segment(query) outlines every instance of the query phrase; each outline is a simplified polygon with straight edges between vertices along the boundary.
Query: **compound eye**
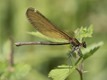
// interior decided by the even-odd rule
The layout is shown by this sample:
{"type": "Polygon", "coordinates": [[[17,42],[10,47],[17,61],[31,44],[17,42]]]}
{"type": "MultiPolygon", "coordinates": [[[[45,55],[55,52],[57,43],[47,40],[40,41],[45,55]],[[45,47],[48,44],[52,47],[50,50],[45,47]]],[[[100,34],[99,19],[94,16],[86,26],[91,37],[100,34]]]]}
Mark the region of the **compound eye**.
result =
{"type": "Polygon", "coordinates": [[[82,45],[85,49],[86,47],[86,42],[82,42],[82,45]]]}

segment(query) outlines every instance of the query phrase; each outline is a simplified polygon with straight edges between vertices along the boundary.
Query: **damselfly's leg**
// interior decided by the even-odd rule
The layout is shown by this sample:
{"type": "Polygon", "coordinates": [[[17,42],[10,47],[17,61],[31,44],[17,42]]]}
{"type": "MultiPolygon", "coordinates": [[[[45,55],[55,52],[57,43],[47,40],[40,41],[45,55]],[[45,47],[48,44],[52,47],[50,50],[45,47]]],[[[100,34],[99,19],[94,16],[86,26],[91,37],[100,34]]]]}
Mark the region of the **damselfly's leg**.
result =
{"type": "Polygon", "coordinates": [[[72,57],[75,51],[75,47],[73,45],[72,49],[68,54],[68,58],[72,57]]]}
{"type": "Polygon", "coordinates": [[[77,51],[79,56],[82,57],[83,55],[81,50],[80,49],[79,47],[78,51],[77,51]]]}
{"type": "Polygon", "coordinates": [[[69,68],[70,70],[70,66],[73,65],[72,62],[72,58],[75,51],[75,47],[72,47],[72,49],[68,54],[68,58],[67,62],[68,61],[69,68]]]}

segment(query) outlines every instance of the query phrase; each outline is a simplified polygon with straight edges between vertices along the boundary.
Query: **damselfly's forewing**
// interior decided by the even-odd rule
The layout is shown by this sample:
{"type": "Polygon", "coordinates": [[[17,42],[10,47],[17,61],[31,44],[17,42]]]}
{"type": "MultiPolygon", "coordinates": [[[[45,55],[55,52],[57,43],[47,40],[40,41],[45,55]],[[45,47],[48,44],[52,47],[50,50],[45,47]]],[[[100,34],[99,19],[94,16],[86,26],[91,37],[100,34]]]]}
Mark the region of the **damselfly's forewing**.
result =
{"type": "Polygon", "coordinates": [[[40,32],[44,35],[48,37],[60,39],[58,38],[63,39],[69,40],[70,38],[67,34],[55,27],[57,26],[54,25],[45,17],[38,11],[32,8],[28,8],[27,12],[26,13],[27,16],[32,25],[40,32]]]}

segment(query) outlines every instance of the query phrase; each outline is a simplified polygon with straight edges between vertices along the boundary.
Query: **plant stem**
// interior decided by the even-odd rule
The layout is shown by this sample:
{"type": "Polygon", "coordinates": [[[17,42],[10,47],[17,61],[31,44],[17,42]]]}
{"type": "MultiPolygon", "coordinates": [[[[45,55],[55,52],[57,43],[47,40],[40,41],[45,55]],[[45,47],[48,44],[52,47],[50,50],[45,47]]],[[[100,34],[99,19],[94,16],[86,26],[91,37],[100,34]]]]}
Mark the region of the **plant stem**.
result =
{"type": "Polygon", "coordinates": [[[83,72],[77,68],[76,70],[77,70],[80,75],[80,80],[83,80],[83,72]]]}
{"type": "Polygon", "coordinates": [[[8,68],[9,72],[13,72],[14,68],[13,70],[14,62],[14,54],[13,43],[14,43],[12,38],[10,38],[10,51],[8,55],[8,68]]]}

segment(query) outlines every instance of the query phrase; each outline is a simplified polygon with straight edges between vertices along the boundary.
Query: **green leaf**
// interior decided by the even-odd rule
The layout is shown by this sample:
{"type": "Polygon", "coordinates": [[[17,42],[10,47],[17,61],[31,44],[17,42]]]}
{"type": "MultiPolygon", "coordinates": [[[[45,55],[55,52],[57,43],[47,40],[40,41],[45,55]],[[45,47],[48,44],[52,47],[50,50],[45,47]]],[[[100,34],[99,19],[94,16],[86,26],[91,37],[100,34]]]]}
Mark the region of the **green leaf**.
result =
{"type": "Polygon", "coordinates": [[[31,68],[30,65],[26,64],[17,64],[15,67],[15,73],[14,71],[13,76],[17,78],[18,80],[18,78],[22,78],[26,76],[29,72],[31,68]]]}
{"type": "Polygon", "coordinates": [[[15,80],[19,80],[25,77],[25,75],[26,77],[29,72],[31,68],[30,67],[28,64],[18,64],[13,67],[11,72],[7,69],[6,68],[0,78],[3,80],[8,80],[6,79],[15,80]]]}
{"type": "Polygon", "coordinates": [[[94,44],[83,50],[83,54],[84,54],[83,58],[84,60],[93,55],[103,44],[103,42],[98,42],[100,43],[94,44]]]}
{"type": "Polygon", "coordinates": [[[69,75],[71,71],[69,67],[69,66],[64,65],[62,66],[58,66],[58,68],[56,69],[51,70],[50,74],[49,72],[49,77],[53,79],[54,80],[65,80],[69,75]]]}
{"type": "Polygon", "coordinates": [[[49,74],[49,78],[50,77],[54,80],[65,80],[69,74],[69,69],[56,69],[52,70],[49,74]]]}
{"type": "Polygon", "coordinates": [[[93,29],[93,25],[88,26],[90,27],[82,27],[79,29],[75,30],[75,37],[81,41],[82,41],[82,38],[92,37],[93,29]]]}
{"type": "Polygon", "coordinates": [[[49,77],[53,79],[51,80],[65,80],[75,69],[76,71],[76,67],[82,62],[83,58],[81,58],[83,57],[79,58],[76,62],[74,66],[71,66],[67,65],[69,66],[64,65],[62,66],[58,66],[58,68],[56,69],[51,70],[49,74],[49,77]]]}

